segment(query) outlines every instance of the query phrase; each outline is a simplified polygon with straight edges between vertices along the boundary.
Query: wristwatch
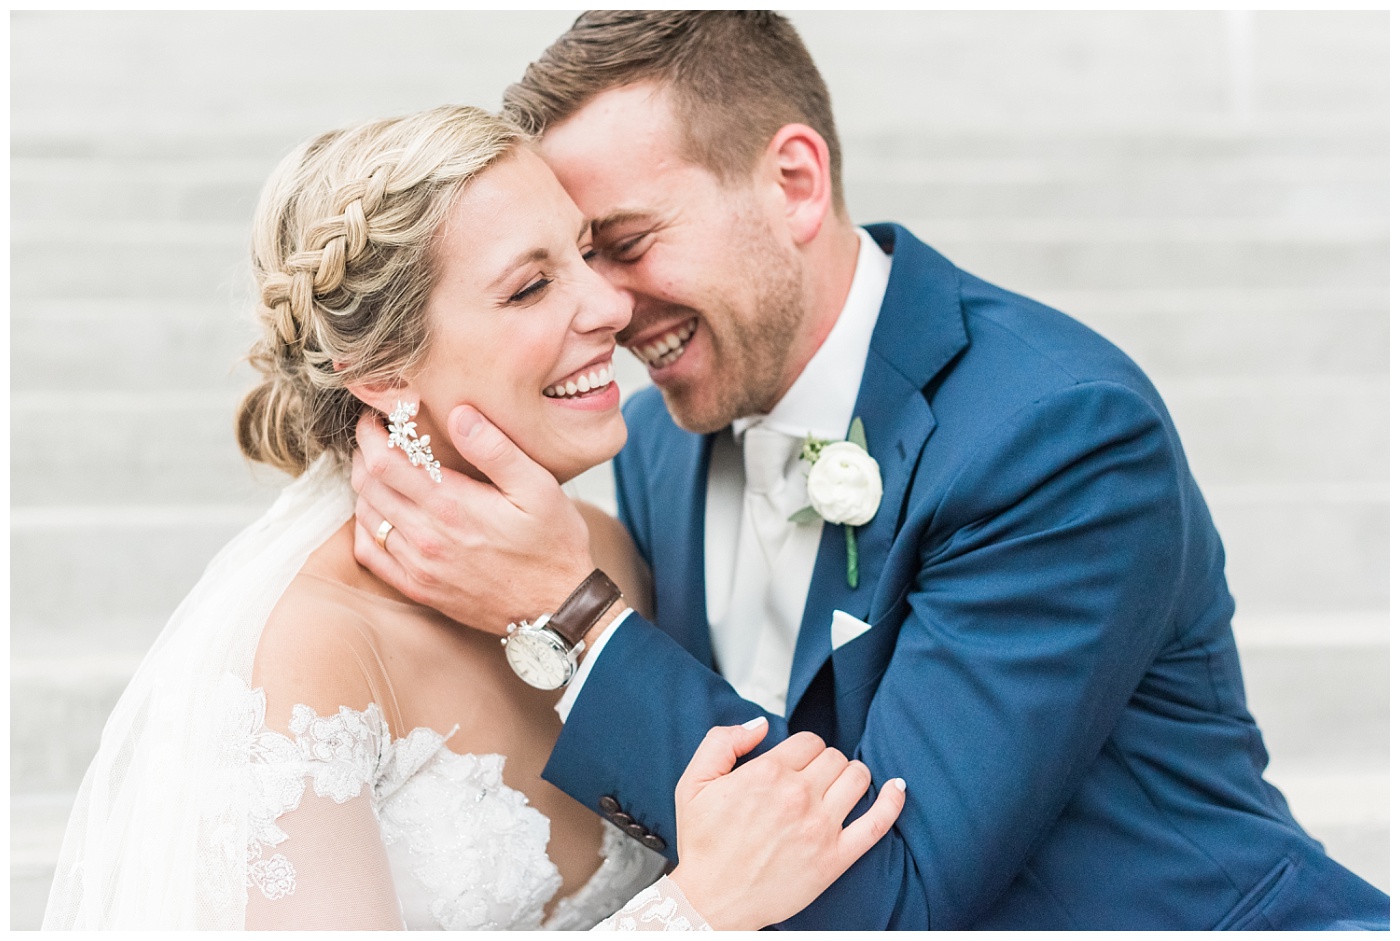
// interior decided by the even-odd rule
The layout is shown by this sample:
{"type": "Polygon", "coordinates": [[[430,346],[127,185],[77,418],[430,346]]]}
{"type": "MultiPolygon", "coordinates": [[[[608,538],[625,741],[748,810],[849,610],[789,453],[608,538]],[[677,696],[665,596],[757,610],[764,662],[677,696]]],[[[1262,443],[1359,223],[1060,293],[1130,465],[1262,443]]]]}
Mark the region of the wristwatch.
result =
{"type": "Polygon", "coordinates": [[[520,678],[535,688],[554,690],[563,688],[576,672],[584,636],[623,594],[617,585],[601,570],[595,569],[569,596],[556,612],[543,614],[533,622],[525,621],[510,624],[502,641],[508,663],[520,678]]]}

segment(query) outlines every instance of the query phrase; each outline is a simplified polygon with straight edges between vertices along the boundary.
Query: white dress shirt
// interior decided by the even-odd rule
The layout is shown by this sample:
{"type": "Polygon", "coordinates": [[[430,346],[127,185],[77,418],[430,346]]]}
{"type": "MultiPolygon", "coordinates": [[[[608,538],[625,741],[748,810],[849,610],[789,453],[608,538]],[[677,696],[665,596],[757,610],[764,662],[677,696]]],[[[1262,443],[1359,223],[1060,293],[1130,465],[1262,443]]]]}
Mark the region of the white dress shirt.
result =
{"type": "MultiPolygon", "coordinates": [[[[798,444],[808,435],[831,440],[844,440],[853,415],[871,339],[888,282],[892,262],[864,229],[856,229],[861,243],[856,270],[844,305],[833,328],[791,387],[769,414],[742,417],[733,423],[732,434],[717,434],[708,471],[705,523],[705,565],[706,601],[717,668],[739,694],[777,715],[784,715],[789,672],[823,527],[815,524],[794,525],[774,565],[768,601],[770,615],[760,627],[728,618],[732,605],[744,494],[744,472],[740,441],[745,430],[757,423],[792,436],[798,444]]],[[[614,620],[590,649],[555,710],[566,719],[593,665],[629,610],[614,620]]],[[[786,491],[798,506],[806,505],[806,465],[797,458],[797,446],[786,466],[786,491]]]]}

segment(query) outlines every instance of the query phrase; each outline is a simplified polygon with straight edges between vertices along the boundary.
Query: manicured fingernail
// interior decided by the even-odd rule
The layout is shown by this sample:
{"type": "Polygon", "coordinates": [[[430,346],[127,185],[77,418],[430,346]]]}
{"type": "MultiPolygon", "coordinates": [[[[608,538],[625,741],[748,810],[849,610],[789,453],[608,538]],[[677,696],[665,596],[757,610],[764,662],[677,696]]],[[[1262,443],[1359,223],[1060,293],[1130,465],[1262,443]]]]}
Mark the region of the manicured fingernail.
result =
{"type": "Polygon", "coordinates": [[[743,723],[742,728],[751,730],[757,728],[761,725],[766,723],[767,719],[763,716],[760,716],[743,723]]]}
{"type": "Polygon", "coordinates": [[[481,415],[473,409],[464,409],[458,416],[458,433],[463,437],[470,438],[480,429],[482,421],[481,415]]]}
{"type": "Polygon", "coordinates": [[[907,784],[903,778],[892,778],[892,783],[902,792],[907,791],[907,784]]]}

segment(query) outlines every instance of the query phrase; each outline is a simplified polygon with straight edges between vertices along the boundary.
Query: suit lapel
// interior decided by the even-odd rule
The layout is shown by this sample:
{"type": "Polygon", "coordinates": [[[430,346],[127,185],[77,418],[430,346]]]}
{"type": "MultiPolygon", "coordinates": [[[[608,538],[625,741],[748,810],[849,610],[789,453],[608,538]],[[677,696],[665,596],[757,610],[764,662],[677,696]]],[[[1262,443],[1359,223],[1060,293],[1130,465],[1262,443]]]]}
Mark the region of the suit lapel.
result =
{"type": "Polygon", "coordinates": [[[871,600],[904,512],[908,487],[919,458],[936,424],[923,390],[967,345],[955,267],[899,226],[869,226],[872,236],[886,249],[894,245],[890,279],[874,333],[854,413],[864,422],[869,451],[880,467],[884,497],[874,519],[855,530],[859,569],[858,587],[851,589],[846,580],[846,548],[843,526],[825,524],[797,642],[787,699],[789,717],[831,652],[830,624],[835,609],[869,621],[871,600]]]}
{"type": "Polygon", "coordinates": [[[707,667],[714,668],[706,603],[704,556],[705,515],[709,461],[714,436],[680,432],[662,453],[658,475],[660,485],[653,491],[666,497],[655,509],[653,522],[654,572],[669,577],[667,585],[657,585],[657,622],[665,626],[673,638],[707,667]]]}

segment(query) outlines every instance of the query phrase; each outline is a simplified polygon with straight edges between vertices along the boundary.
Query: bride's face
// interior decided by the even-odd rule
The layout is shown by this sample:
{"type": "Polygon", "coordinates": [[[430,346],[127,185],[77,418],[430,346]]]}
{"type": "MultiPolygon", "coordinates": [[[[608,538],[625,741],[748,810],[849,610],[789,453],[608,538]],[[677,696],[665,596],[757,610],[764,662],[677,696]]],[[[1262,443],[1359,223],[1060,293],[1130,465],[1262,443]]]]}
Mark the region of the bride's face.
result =
{"type": "Polygon", "coordinates": [[[428,355],[408,383],[420,399],[418,434],[432,432],[434,454],[445,466],[466,469],[445,431],[450,410],[463,403],[475,406],[539,464],[563,481],[615,455],[626,440],[618,387],[611,377],[616,333],[629,322],[629,300],[590,268],[591,238],[586,221],[542,160],[527,148],[519,148],[470,183],[449,216],[435,250],[435,285],[427,301],[428,355]]]}

